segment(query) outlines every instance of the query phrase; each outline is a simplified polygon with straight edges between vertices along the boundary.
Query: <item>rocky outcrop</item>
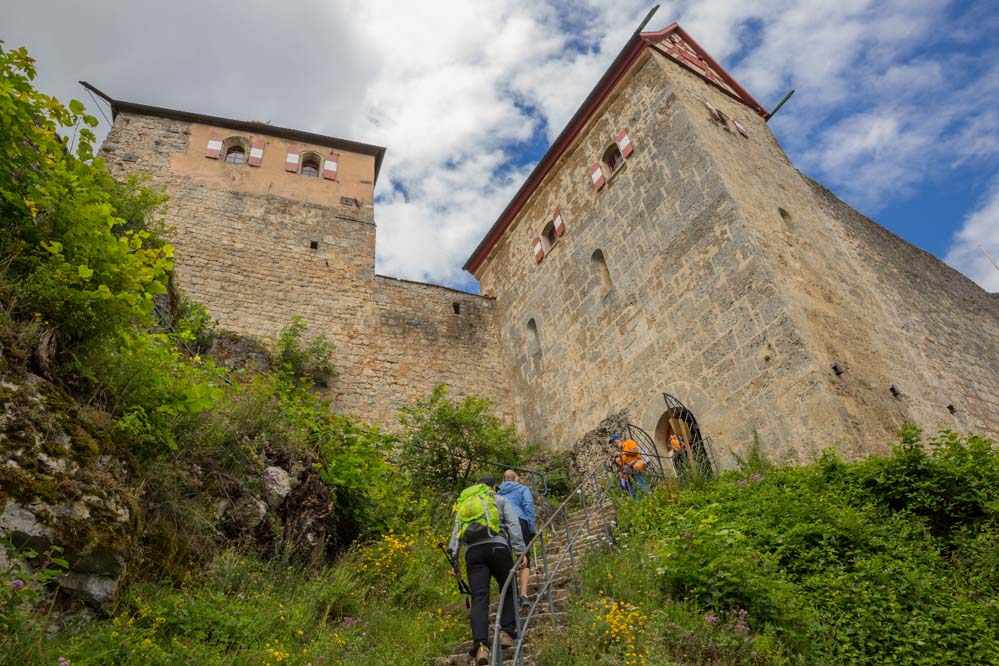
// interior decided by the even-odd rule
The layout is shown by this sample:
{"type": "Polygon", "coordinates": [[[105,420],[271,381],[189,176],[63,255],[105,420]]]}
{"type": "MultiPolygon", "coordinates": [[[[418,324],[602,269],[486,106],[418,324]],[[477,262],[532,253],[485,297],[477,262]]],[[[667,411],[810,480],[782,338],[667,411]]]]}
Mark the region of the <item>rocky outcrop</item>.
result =
{"type": "Polygon", "coordinates": [[[125,572],[128,549],[133,545],[132,512],[124,465],[111,456],[99,454],[111,448],[100,441],[106,437],[98,414],[81,408],[52,383],[31,373],[5,374],[0,381],[0,398],[4,399],[0,415],[0,540],[10,541],[18,550],[34,552],[40,561],[57,547],[70,568],[58,581],[65,590],[99,607],[111,601],[125,572]]]}
{"type": "Polygon", "coordinates": [[[252,337],[240,335],[227,331],[217,331],[214,336],[208,354],[221,366],[231,370],[244,370],[250,372],[265,372],[273,368],[272,358],[266,346],[258,340],[252,337]]]}
{"type": "Polygon", "coordinates": [[[574,444],[570,454],[573,472],[579,478],[599,467],[608,464],[614,455],[613,448],[607,443],[610,435],[615,434],[628,435],[629,415],[627,411],[621,411],[610,415],[601,421],[597,427],[589,431],[574,444]]]}

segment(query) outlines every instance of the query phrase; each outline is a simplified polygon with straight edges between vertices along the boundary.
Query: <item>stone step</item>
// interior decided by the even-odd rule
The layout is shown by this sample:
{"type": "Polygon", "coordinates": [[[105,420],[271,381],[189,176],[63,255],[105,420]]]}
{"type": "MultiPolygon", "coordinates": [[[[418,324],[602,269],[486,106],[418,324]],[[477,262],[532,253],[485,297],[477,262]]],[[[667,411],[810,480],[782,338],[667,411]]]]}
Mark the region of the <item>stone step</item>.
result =
{"type": "MultiPolygon", "coordinates": [[[[552,590],[552,601],[557,609],[563,609],[568,605],[569,597],[569,591],[564,588],[558,588],[552,590]]],[[[543,609],[548,609],[548,602],[547,598],[543,598],[539,603],[535,612],[536,616],[543,609]]],[[[495,612],[498,606],[498,600],[494,597],[497,595],[491,595],[490,612],[495,612]]],[[[532,593],[527,599],[533,603],[535,597],[532,593]]]]}
{"type": "MultiPolygon", "coordinates": [[[[552,544],[550,548],[546,548],[545,558],[549,567],[554,567],[563,555],[568,560],[581,554],[611,544],[611,540],[604,535],[595,535],[591,536],[580,536],[569,543],[560,542],[552,544]]],[[[537,566],[532,566],[532,571],[536,568],[540,569],[542,565],[542,557],[537,557],[537,566]]]]}
{"type": "Polygon", "coordinates": [[[557,520],[549,526],[549,530],[560,528],[566,525],[573,526],[583,526],[589,524],[604,524],[611,523],[616,521],[616,513],[591,512],[588,517],[584,514],[569,516],[566,521],[557,520]]]}
{"type": "MultiPolygon", "coordinates": [[[[471,666],[472,662],[472,658],[467,654],[462,654],[439,658],[434,662],[438,666],[471,666]]],[[[505,666],[512,666],[514,662],[511,650],[507,650],[502,663],[505,666]]],[[[522,661],[524,666],[536,666],[535,660],[529,656],[525,655],[522,661]]]]}
{"type": "Polygon", "coordinates": [[[597,515],[591,514],[588,520],[585,516],[571,517],[565,521],[554,521],[548,528],[549,533],[555,531],[564,530],[567,525],[572,528],[591,526],[601,526],[616,523],[616,514],[601,514],[597,515]]]}
{"type": "MultiPolygon", "coordinates": [[[[472,646],[472,640],[467,640],[453,647],[452,654],[444,658],[450,658],[467,656],[472,646]]],[[[543,623],[534,624],[537,622],[537,618],[532,618],[531,626],[533,634],[533,628],[542,624],[548,627],[555,626],[561,626],[564,624],[566,613],[557,613],[558,621],[554,622],[550,619],[543,623]]],[[[530,635],[525,642],[525,650],[529,649],[532,641],[530,635]]],[[[513,649],[503,651],[512,657],[513,649]]]]}
{"type": "Polygon", "coordinates": [[[567,539],[577,540],[582,539],[607,539],[609,536],[609,530],[605,528],[597,528],[588,530],[581,529],[568,532],[561,531],[551,535],[545,541],[545,547],[548,552],[558,548],[565,543],[567,539]]]}

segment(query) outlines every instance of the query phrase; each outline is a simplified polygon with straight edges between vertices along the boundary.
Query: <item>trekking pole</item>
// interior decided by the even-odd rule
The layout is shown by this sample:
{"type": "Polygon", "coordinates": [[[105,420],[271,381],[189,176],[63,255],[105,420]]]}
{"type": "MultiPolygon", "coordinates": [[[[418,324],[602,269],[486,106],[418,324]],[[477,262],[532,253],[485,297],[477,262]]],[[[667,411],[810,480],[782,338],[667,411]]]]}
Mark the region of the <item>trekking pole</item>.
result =
{"type": "Polygon", "coordinates": [[[467,582],[463,579],[457,559],[453,557],[450,551],[445,544],[439,542],[438,546],[444,554],[450,565],[454,576],[456,580],[459,593],[465,597],[465,601],[466,609],[470,609],[471,590],[467,582]]]}

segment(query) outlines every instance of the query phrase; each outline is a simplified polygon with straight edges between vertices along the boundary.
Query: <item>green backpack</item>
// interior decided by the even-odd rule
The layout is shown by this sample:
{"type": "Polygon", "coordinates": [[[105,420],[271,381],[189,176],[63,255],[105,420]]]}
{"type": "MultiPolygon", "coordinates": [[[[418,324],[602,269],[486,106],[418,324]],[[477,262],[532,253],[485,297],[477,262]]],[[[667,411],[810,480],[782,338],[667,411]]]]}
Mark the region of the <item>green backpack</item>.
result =
{"type": "Polygon", "coordinates": [[[485,484],[476,484],[465,489],[459,496],[454,506],[455,514],[459,523],[459,539],[466,543],[472,543],[499,535],[501,531],[499,510],[496,503],[495,493],[485,484]]]}

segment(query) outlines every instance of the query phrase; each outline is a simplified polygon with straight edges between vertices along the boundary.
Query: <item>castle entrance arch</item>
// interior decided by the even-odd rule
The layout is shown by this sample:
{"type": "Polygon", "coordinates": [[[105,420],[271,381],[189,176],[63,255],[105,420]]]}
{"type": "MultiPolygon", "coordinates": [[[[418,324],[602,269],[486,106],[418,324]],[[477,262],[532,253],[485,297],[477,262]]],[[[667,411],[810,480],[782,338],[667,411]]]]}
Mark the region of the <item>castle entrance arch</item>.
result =
{"type": "Polygon", "coordinates": [[[677,398],[668,393],[663,393],[666,408],[658,420],[655,430],[654,441],[659,450],[665,452],[673,451],[672,464],[677,478],[682,480],[695,476],[707,477],[712,475],[714,467],[712,463],[710,451],[710,442],[705,438],[693,413],[677,398]]]}

